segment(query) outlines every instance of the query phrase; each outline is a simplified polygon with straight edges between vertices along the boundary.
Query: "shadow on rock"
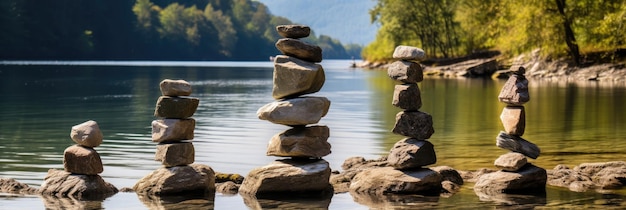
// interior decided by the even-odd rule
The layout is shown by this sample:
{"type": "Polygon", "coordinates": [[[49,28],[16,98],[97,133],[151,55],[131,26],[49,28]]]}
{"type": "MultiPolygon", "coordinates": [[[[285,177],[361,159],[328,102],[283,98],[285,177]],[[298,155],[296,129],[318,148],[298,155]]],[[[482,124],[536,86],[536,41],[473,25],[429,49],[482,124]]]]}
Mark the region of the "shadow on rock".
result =
{"type": "Polygon", "coordinates": [[[174,195],[170,195],[162,196],[146,194],[137,194],[140,201],[149,209],[168,209],[166,210],[175,209],[214,209],[215,193],[211,192],[206,193],[184,194],[174,195]]]}
{"type": "Polygon", "coordinates": [[[257,196],[246,194],[240,194],[243,199],[245,205],[250,209],[328,209],[333,195],[332,188],[323,192],[301,193],[287,193],[265,194],[257,196]]]}
{"type": "Polygon", "coordinates": [[[545,189],[538,189],[533,191],[519,192],[519,194],[509,194],[496,191],[484,190],[477,190],[475,187],[474,191],[481,201],[493,202],[498,205],[505,206],[515,206],[515,209],[532,209],[537,206],[544,206],[547,202],[545,189]]]}
{"type": "Polygon", "coordinates": [[[47,195],[43,194],[45,195],[41,195],[45,208],[51,210],[70,210],[74,209],[79,210],[103,209],[102,204],[102,200],[79,200],[75,198],[71,197],[58,197],[51,195],[47,195]]]}
{"type": "Polygon", "coordinates": [[[390,194],[378,195],[363,193],[350,192],[351,196],[352,196],[354,201],[371,209],[417,209],[430,208],[438,206],[439,196],[431,196],[400,194],[390,194]]]}

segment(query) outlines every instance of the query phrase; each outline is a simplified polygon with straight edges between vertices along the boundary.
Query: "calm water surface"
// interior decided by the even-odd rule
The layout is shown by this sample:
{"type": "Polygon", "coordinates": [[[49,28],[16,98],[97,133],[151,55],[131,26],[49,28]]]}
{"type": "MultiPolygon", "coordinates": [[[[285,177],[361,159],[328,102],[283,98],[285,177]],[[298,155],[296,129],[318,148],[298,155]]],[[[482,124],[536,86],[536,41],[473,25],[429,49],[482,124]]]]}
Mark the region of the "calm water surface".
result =
{"type": "MultiPolygon", "coordinates": [[[[132,187],[137,180],[161,166],[153,160],[156,147],[150,138],[155,103],[160,94],[158,83],[164,79],[185,79],[193,85],[193,96],[200,98],[200,105],[194,117],[197,121],[194,143],[197,163],[205,164],[220,172],[245,174],[276,159],[265,155],[267,142],[274,135],[289,128],[256,118],[256,109],[274,100],[271,96],[273,68],[271,62],[0,62],[0,177],[8,177],[38,187],[49,168],[63,169],[63,150],[74,143],[69,137],[71,126],[90,120],[97,121],[105,136],[104,144],[96,148],[104,164],[103,178],[117,187],[132,187]]],[[[532,163],[550,170],[559,163],[573,167],[583,162],[626,161],[626,84],[548,82],[530,81],[531,100],[526,106],[527,127],[524,137],[542,148],[542,155],[532,163]]],[[[421,110],[433,115],[435,132],[430,140],[435,144],[439,165],[446,165],[463,170],[493,168],[493,161],[506,151],[495,146],[495,137],[502,128],[499,118],[503,105],[496,98],[505,81],[486,79],[439,79],[429,78],[420,83],[423,105],[421,110]]],[[[390,133],[398,109],[391,105],[394,83],[384,72],[348,68],[349,61],[331,60],[322,62],[328,78],[322,90],[312,95],[328,97],[332,102],[328,115],[319,122],[331,128],[332,154],[324,158],[334,170],[341,170],[341,165],[346,158],[358,155],[372,160],[386,154],[391,146],[403,137],[390,133]]],[[[372,204],[346,194],[333,195],[332,199],[283,201],[287,205],[305,207],[312,203],[333,209],[354,209],[395,207],[464,208],[491,208],[505,205],[502,200],[542,207],[624,207],[624,190],[613,194],[575,193],[559,188],[548,187],[547,197],[503,198],[498,202],[481,199],[472,191],[470,182],[457,194],[449,198],[390,199],[384,205],[372,204]]],[[[126,209],[156,208],[132,193],[119,193],[101,202],[65,202],[85,208],[126,209]]],[[[0,194],[0,209],[31,209],[58,208],[60,202],[47,200],[36,196],[18,197],[0,194]]],[[[215,209],[243,209],[277,205],[261,200],[249,201],[239,196],[228,196],[217,193],[214,202],[215,209]]]]}

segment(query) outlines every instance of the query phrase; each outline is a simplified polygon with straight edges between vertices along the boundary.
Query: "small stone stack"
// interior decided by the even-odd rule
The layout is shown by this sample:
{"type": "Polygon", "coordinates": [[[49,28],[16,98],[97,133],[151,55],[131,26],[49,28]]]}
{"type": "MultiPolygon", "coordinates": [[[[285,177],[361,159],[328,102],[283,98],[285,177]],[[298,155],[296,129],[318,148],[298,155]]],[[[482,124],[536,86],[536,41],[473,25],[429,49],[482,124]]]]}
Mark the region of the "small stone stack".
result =
{"type": "Polygon", "coordinates": [[[420,89],[417,83],[423,81],[423,70],[420,64],[415,62],[424,58],[425,54],[423,50],[416,47],[406,46],[397,46],[392,57],[399,60],[388,66],[388,76],[392,79],[402,83],[395,86],[392,104],[404,110],[396,114],[396,122],[392,132],[396,134],[408,136],[395,144],[388,155],[387,162],[390,167],[379,168],[360,173],[355,176],[350,187],[351,191],[382,194],[389,193],[439,193],[441,188],[442,176],[435,171],[422,167],[436,163],[436,156],[433,144],[428,140],[434,132],[432,116],[427,113],[419,111],[422,105],[420,89]]]}
{"type": "Polygon", "coordinates": [[[103,173],[103,165],[100,156],[94,148],[100,145],[103,141],[103,135],[96,121],[91,120],[74,126],[71,129],[70,137],[76,144],[65,149],[63,163],[65,172],[52,169],[48,172],[40,191],[45,194],[80,197],[83,198],[105,198],[118,192],[117,188],[110,184],[105,182],[98,174],[103,173]]]}
{"type": "Polygon", "coordinates": [[[498,97],[500,102],[507,104],[501,114],[500,118],[503,124],[504,130],[500,132],[496,139],[498,147],[512,151],[501,156],[495,160],[494,165],[502,171],[484,175],[480,177],[475,186],[474,190],[481,190],[496,191],[508,193],[522,192],[532,190],[545,189],[547,178],[546,170],[533,165],[527,161],[527,156],[535,160],[540,154],[540,149],[534,144],[522,138],[525,130],[525,108],[523,105],[530,100],[528,89],[528,80],[524,77],[525,70],[523,67],[519,67],[504,85],[498,97]]]}
{"type": "Polygon", "coordinates": [[[322,51],[320,47],[308,44],[298,39],[310,36],[310,27],[301,25],[280,25],[275,28],[283,38],[277,41],[276,46],[284,55],[277,55],[274,61],[273,87],[272,94],[273,98],[277,100],[261,107],[257,112],[259,119],[267,120],[273,123],[291,126],[292,128],[276,135],[271,138],[267,151],[267,156],[288,157],[292,159],[278,160],[264,167],[253,169],[244,180],[239,192],[249,195],[255,195],[290,192],[324,192],[330,188],[329,182],[330,170],[329,163],[321,158],[331,153],[331,147],[327,140],[329,136],[329,127],[318,125],[308,126],[318,123],[320,119],[326,115],[330,106],[330,102],[326,97],[304,96],[303,95],[319,92],[325,81],[325,74],[321,65],[317,63],[322,61],[322,51]]]}
{"type": "Polygon", "coordinates": [[[194,137],[195,121],[191,116],[194,114],[199,104],[199,98],[189,97],[192,92],[191,84],[183,80],[175,80],[165,79],[160,84],[160,88],[162,95],[157,101],[154,116],[160,118],[156,120],[152,121],[152,141],[158,143],[155,155],[155,160],[161,162],[164,168],[160,168],[143,178],[133,187],[136,192],[142,194],[157,194],[161,195],[191,192],[207,192],[214,191],[215,176],[213,171],[210,167],[198,164],[189,165],[195,161],[195,152],[192,141],[194,137]]]}

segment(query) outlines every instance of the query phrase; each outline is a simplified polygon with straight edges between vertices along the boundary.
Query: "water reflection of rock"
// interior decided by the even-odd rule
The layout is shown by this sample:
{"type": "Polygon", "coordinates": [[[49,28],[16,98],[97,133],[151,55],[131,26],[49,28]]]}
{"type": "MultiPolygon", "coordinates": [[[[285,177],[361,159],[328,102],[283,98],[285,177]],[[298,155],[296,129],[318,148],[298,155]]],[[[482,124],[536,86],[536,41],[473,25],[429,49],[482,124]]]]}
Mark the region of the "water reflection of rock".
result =
{"type": "Polygon", "coordinates": [[[41,197],[43,201],[45,208],[51,210],[80,210],[99,209],[103,209],[102,202],[105,199],[99,200],[81,200],[71,197],[57,197],[55,196],[42,194],[41,197]]]}
{"type": "Polygon", "coordinates": [[[250,209],[328,209],[331,203],[332,193],[319,193],[290,194],[286,193],[279,195],[271,195],[257,196],[246,194],[240,194],[242,197],[245,205],[250,209]]]}
{"type": "Polygon", "coordinates": [[[365,193],[357,193],[351,192],[354,201],[362,205],[368,206],[371,209],[419,209],[430,208],[438,206],[439,196],[406,195],[400,194],[396,194],[376,195],[365,193]]]}
{"type": "Polygon", "coordinates": [[[488,191],[475,190],[476,195],[480,197],[478,198],[482,201],[494,202],[498,205],[507,206],[515,206],[515,209],[532,209],[537,206],[541,206],[546,205],[547,202],[545,189],[530,192],[532,194],[511,194],[503,193],[495,191],[488,191]]]}
{"type": "Polygon", "coordinates": [[[161,196],[146,194],[137,194],[140,201],[149,209],[165,209],[163,210],[172,209],[214,209],[215,193],[211,192],[201,194],[181,194],[177,195],[161,196]]]}

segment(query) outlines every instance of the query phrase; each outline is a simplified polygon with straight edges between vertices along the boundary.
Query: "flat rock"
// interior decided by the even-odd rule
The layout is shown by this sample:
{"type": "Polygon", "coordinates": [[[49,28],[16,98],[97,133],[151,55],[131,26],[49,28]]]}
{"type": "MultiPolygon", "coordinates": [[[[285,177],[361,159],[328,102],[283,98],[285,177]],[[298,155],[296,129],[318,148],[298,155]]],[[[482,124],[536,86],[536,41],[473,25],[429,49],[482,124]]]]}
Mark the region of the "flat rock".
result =
{"type": "Polygon", "coordinates": [[[76,143],[83,146],[90,147],[96,147],[100,145],[103,141],[103,134],[100,129],[96,121],[90,120],[83,123],[73,126],[71,129],[70,138],[76,143]]]}
{"type": "Polygon", "coordinates": [[[186,81],[184,80],[178,80],[164,79],[160,84],[160,90],[163,96],[189,96],[192,92],[192,88],[190,84],[186,81]]]}
{"type": "Polygon", "coordinates": [[[322,87],[325,82],[325,74],[321,65],[301,60],[292,56],[278,55],[274,61],[273,83],[272,96],[276,99],[280,99],[318,92],[322,87]]]}
{"type": "Polygon", "coordinates": [[[548,179],[547,184],[554,186],[567,188],[572,191],[579,192],[583,192],[595,188],[595,184],[589,176],[581,173],[579,171],[573,170],[563,165],[558,165],[552,170],[548,170],[547,173],[548,179]]]}
{"type": "Polygon", "coordinates": [[[111,184],[106,182],[98,175],[82,175],[74,174],[60,170],[50,169],[43,182],[39,190],[40,193],[44,195],[49,195],[59,197],[71,197],[83,200],[103,200],[108,197],[113,195],[118,192],[117,188],[111,184]]]}
{"type": "Polygon", "coordinates": [[[436,194],[438,195],[441,189],[442,176],[435,171],[425,168],[406,170],[398,170],[391,167],[382,167],[378,168],[374,168],[362,171],[354,177],[350,185],[350,193],[361,193],[381,195],[390,193],[397,194],[436,194]]]}
{"type": "Polygon", "coordinates": [[[312,45],[304,42],[297,39],[288,38],[284,38],[278,40],[275,45],[277,49],[283,53],[284,55],[291,56],[307,61],[312,62],[322,62],[322,49],[318,46],[312,45]]]}
{"type": "Polygon", "coordinates": [[[35,194],[39,190],[28,185],[11,178],[0,178],[0,193],[21,194],[31,195],[35,194]]]}
{"type": "Polygon", "coordinates": [[[330,134],[328,126],[312,126],[310,127],[296,127],[275,135],[271,139],[268,146],[267,153],[268,156],[290,157],[302,157],[321,158],[331,153],[331,146],[327,141],[330,134]]]}
{"type": "Polygon", "coordinates": [[[301,25],[278,25],[277,27],[276,25],[276,30],[279,34],[281,36],[285,38],[291,38],[296,39],[308,37],[310,34],[310,28],[309,26],[301,25]]]}
{"type": "Polygon", "coordinates": [[[539,190],[545,191],[545,188],[547,180],[547,173],[545,169],[533,165],[529,163],[519,170],[515,172],[498,171],[480,176],[474,186],[474,191],[482,191],[506,193],[516,193],[531,192],[539,190]]]}
{"type": "Polygon", "coordinates": [[[327,191],[330,187],[329,180],[331,172],[328,162],[322,159],[287,159],[275,161],[267,165],[251,170],[244,180],[239,190],[239,193],[251,195],[263,195],[279,193],[306,193],[327,191]]]}
{"type": "Polygon", "coordinates": [[[258,118],[262,120],[267,120],[273,123],[292,126],[313,124],[318,123],[320,119],[326,115],[330,106],[330,101],[324,97],[300,97],[296,98],[288,99],[272,102],[265,105],[258,109],[257,114],[258,118]]]}
{"type": "Polygon", "coordinates": [[[86,147],[79,145],[74,145],[65,149],[63,163],[65,171],[77,174],[92,175],[96,175],[103,172],[103,165],[101,159],[99,155],[94,149],[90,147],[86,147]]]}
{"type": "Polygon", "coordinates": [[[523,154],[515,152],[509,152],[511,153],[504,154],[495,160],[494,164],[496,167],[505,171],[509,171],[514,172],[518,170],[527,164],[527,158],[523,154]]]}
{"type": "Polygon", "coordinates": [[[528,89],[528,80],[523,76],[517,75],[515,74],[510,77],[502,88],[498,98],[500,101],[509,105],[515,105],[519,106],[524,104],[530,100],[528,89]]]}
{"type": "Polygon", "coordinates": [[[396,122],[394,127],[392,130],[393,133],[410,137],[415,138],[419,140],[424,140],[429,139],[434,132],[432,116],[424,112],[418,111],[401,111],[396,116],[396,122]]]}
{"type": "Polygon", "coordinates": [[[416,47],[401,45],[396,47],[393,54],[393,58],[397,59],[406,60],[423,60],[425,57],[425,52],[421,49],[416,47]]]}
{"type": "Polygon", "coordinates": [[[191,118],[183,119],[172,119],[166,118],[152,121],[152,142],[169,142],[185,140],[193,140],[194,136],[195,120],[191,118]]]}
{"type": "Polygon", "coordinates": [[[137,194],[164,195],[173,195],[189,193],[206,193],[215,192],[215,174],[212,168],[208,166],[200,164],[192,164],[187,166],[163,167],[152,172],[138,181],[133,188],[137,194]]]}
{"type": "Polygon", "coordinates": [[[405,138],[395,143],[390,152],[387,160],[390,166],[394,167],[396,169],[402,169],[421,168],[419,167],[435,164],[437,160],[433,144],[428,141],[411,138],[405,138]]]}
{"type": "Polygon", "coordinates": [[[199,104],[199,99],[190,97],[179,97],[161,96],[157,101],[154,116],[157,117],[169,118],[182,119],[191,117],[195,112],[199,104]]]}
{"type": "Polygon", "coordinates": [[[525,118],[525,110],[524,106],[506,106],[503,110],[500,116],[501,121],[504,127],[505,132],[510,135],[518,136],[522,136],[524,134],[526,121],[525,118]]]}
{"type": "Polygon", "coordinates": [[[155,160],[161,162],[165,167],[180,166],[191,164],[195,161],[195,152],[193,144],[190,142],[177,142],[173,143],[161,143],[157,145],[157,150],[155,154],[155,160]]]}
{"type": "Polygon", "coordinates": [[[415,83],[423,81],[423,69],[420,64],[408,61],[395,61],[389,65],[387,71],[388,75],[391,79],[405,83],[415,83]]]}
{"type": "Polygon", "coordinates": [[[535,159],[540,155],[540,148],[534,144],[518,136],[508,135],[505,131],[501,131],[496,139],[497,141],[496,145],[501,148],[520,153],[528,157],[535,159]]]}
{"type": "Polygon", "coordinates": [[[396,85],[395,88],[392,103],[392,105],[407,111],[418,111],[422,105],[421,94],[418,84],[404,84],[402,85],[396,85]]]}

